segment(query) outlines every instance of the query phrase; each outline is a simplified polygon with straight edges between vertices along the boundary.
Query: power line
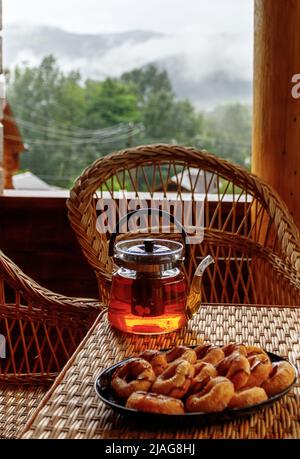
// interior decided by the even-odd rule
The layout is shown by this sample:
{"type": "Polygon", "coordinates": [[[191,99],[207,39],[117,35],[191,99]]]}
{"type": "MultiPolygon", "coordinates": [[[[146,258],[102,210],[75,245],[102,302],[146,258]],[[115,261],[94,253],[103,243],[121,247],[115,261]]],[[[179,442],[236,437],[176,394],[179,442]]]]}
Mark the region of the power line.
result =
{"type": "Polygon", "coordinates": [[[114,125],[110,127],[87,131],[76,127],[68,130],[63,130],[53,126],[45,125],[38,124],[23,120],[19,118],[14,118],[7,116],[3,118],[12,121],[16,121],[19,126],[23,127],[27,130],[30,130],[40,134],[47,133],[50,137],[50,135],[56,137],[61,140],[79,139],[81,141],[85,139],[89,140],[94,139],[100,139],[109,137],[124,133],[125,131],[137,129],[142,130],[143,128],[141,124],[125,123],[121,123],[114,125]]]}
{"type": "MultiPolygon", "coordinates": [[[[86,145],[101,144],[105,144],[122,141],[128,139],[129,135],[132,139],[132,137],[137,135],[142,132],[141,126],[135,126],[111,135],[106,137],[82,138],[84,139],[68,137],[70,138],[54,138],[50,139],[40,138],[26,138],[26,143],[33,145],[56,146],[75,146],[86,145]]],[[[15,135],[5,134],[4,137],[8,140],[13,140],[18,141],[21,139],[15,135]]]]}

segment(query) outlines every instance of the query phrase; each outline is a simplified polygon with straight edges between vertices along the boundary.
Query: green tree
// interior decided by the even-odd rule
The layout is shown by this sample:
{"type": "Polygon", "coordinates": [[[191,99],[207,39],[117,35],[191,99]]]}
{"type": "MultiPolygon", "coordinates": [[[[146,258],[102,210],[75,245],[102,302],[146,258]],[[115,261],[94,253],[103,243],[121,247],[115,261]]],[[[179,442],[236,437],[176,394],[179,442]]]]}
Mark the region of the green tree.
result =
{"type": "Polygon", "coordinates": [[[131,122],[140,122],[140,115],[137,104],[137,97],[129,85],[116,79],[109,78],[102,82],[90,80],[87,80],[85,87],[86,121],[86,125],[91,129],[97,129],[100,127],[109,127],[120,123],[131,122]]]}
{"type": "MultiPolygon", "coordinates": [[[[176,143],[187,145],[193,145],[210,150],[219,155],[244,165],[250,162],[251,112],[249,107],[239,104],[218,107],[208,113],[198,113],[189,100],[178,100],[175,96],[168,74],[152,65],[126,73],[119,78],[108,78],[103,81],[88,80],[84,82],[78,72],[73,71],[66,74],[60,70],[54,57],[46,56],[38,67],[29,67],[25,65],[17,67],[10,77],[8,83],[8,98],[29,151],[22,156],[22,168],[30,170],[52,184],[68,187],[84,168],[101,155],[132,145],[157,142],[176,143]],[[138,133],[132,134],[132,129],[136,129],[137,124],[144,127],[138,133]]],[[[141,187],[145,180],[141,176],[141,187]]]]}
{"type": "Polygon", "coordinates": [[[133,70],[122,75],[121,79],[132,86],[138,99],[138,103],[141,113],[141,119],[145,129],[143,135],[139,140],[148,143],[154,141],[192,144],[201,127],[202,117],[196,113],[194,108],[188,100],[177,101],[169,77],[166,71],[160,70],[155,65],[149,65],[144,68],[133,70]]]}
{"type": "Polygon", "coordinates": [[[121,123],[136,122],[140,121],[140,113],[137,104],[137,97],[128,84],[118,80],[108,79],[102,82],[88,80],[83,84],[80,74],[74,71],[67,74],[62,73],[52,55],[43,59],[39,66],[31,68],[27,66],[17,67],[11,76],[8,86],[8,97],[24,138],[29,150],[26,154],[22,155],[22,169],[29,169],[49,183],[61,186],[69,186],[73,181],[87,165],[101,155],[113,149],[123,148],[127,145],[129,133],[102,134],[101,130],[121,123]]]}
{"type": "Polygon", "coordinates": [[[251,154],[251,138],[252,122],[251,107],[240,104],[233,104],[216,107],[211,113],[204,114],[203,120],[203,130],[199,135],[198,144],[205,148],[212,151],[220,156],[245,166],[249,166],[251,154]]]}
{"type": "Polygon", "coordinates": [[[64,186],[69,180],[64,178],[72,173],[72,156],[74,152],[69,142],[70,137],[66,134],[71,127],[79,125],[84,115],[84,90],[80,84],[80,75],[76,71],[65,75],[60,71],[53,56],[48,56],[42,61],[40,66],[31,68],[26,66],[16,68],[9,82],[8,89],[8,98],[29,151],[22,156],[22,168],[29,169],[33,172],[43,177],[51,183],[64,186]]]}
{"type": "Polygon", "coordinates": [[[146,103],[148,97],[153,93],[158,93],[161,89],[173,95],[171,82],[166,71],[162,70],[161,72],[155,65],[151,64],[141,69],[135,69],[129,72],[124,73],[121,78],[124,82],[132,85],[136,94],[137,94],[140,104],[146,103]]]}

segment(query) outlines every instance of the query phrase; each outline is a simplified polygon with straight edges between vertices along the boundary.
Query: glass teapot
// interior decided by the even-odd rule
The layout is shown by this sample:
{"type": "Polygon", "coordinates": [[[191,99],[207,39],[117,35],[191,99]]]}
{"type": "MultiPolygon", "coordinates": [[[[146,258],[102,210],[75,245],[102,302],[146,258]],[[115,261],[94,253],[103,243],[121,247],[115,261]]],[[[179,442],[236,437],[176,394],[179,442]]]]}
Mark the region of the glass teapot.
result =
{"type": "Polygon", "coordinates": [[[108,319],[112,326],[124,332],[140,334],[158,334],[171,332],[184,326],[189,318],[198,310],[201,304],[201,283],[203,273],[207,266],[213,262],[213,258],[209,255],[201,261],[196,270],[191,285],[190,292],[187,294],[187,285],[185,277],[180,267],[184,260],[189,258],[189,248],[187,235],[183,227],[173,216],[162,210],[149,208],[136,210],[129,213],[120,221],[111,236],[108,255],[113,256],[118,269],[113,273],[109,307],[108,312],[108,319]],[[185,242],[185,254],[183,244],[173,240],[155,238],[147,239],[140,238],[121,241],[115,244],[115,240],[121,225],[137,212],[146,213],[157,212],[160,216],[167,215],[170,219],[180,230],[185,242]]]}

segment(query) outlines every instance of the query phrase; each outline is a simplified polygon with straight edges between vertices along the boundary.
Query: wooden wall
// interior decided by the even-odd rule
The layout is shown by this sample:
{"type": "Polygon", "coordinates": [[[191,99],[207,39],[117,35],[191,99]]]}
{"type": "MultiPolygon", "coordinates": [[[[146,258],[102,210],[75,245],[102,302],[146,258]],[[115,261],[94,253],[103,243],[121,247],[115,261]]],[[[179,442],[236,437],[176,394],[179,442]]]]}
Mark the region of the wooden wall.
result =
{"type": "MultiPolygon", "coordinates": [[[[19,190],[4,190],[5,195],[0,197],[0,249],[16,263],[24,272],[42,285],[52,290],[69,296],[98,298],[97,282],[93,272],[82,253],[67,216],[66,201],[67,192],[57,192],[55,197],[46,197],[47,193],[39,192],[24,192],[22,197],[19,190]]],[[[222,204],[222,221],[226,220],[228,212],[232,205],[231,200],[222,204]]],[[[245,211],[243,201],[236,208],[238,223],[242,219],[245,211]]],[[[214,212],[217,202],[215,198],[210,203],[210,213],[214,212]]]]}
{"type": "MultiPolygon", "coordinates": [[[[1,79],[3,75],[2,58],[2,0],[0,0],[0,119],[1,121],[3,119],[3,107],[4,99],[3,101],[4,93],[4,83],[1,79]]],[[[3,158],[3,127],[1,122],[0,120],[0,194],[1,196],[3,190],[4,184],[3,158]]]]}
{"type": "Polygon", "coordinates": [[[98,294],[96,280],[93,272],[86,262],[68,221],[65,198],[44,198],[12,197],[0,196],[0,248],[7,255],[27,274],[44,286],[57,292],[72,296],[92,297],[97,298],[98,294]]]}

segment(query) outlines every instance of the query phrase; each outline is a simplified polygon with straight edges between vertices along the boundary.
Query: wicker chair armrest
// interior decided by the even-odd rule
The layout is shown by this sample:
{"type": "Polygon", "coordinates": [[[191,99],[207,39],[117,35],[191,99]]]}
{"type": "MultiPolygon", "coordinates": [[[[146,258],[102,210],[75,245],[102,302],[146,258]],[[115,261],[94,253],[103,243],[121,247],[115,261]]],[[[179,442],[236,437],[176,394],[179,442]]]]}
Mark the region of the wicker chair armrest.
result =
{"type": "Polygon", "coordinates": [[[54,305],[60,307],[67,312],[68,308],[72,315],[75,311],[88,313],[88,311],[95,312],[100,311],[106,306],[95,299],[83,298],[75,298],[55,293],[39,285],[38,283],[28,276],[0,250],[0,280],[3,279],[13,288],[17,291],[21,298],[22,296],[35,307],[39,309],[47,307],[53,309],[54,305]]]}
{"type": "Polygon", "coordinates": [[[41,286],[27,275],[14,263],[0,251],[0,326],[1,334],[5,337],[6,357],[0,360],[0,381],[9,384],[47,384],[54,379],[73,353],[99,314],[106,307],[96,299],[80,298],[72,298],[52,292],[41,286]],[[14,298],[6,289],[6,284],[14,290],[14,298]]]}
{"type": "Polygon", "coordinates": [[[249,172],[242,167],[220,158],[209,152],[193,148],[176,145],[155,144],[135,147],[112,153],[95,161],[92,165],[85,169],[74,185],[70,192],[70,197],[67,202],[69,220],[72,226],[83,251],[88,261],[95,271],[101,270],[101,275],[105,278],[105,272],[110,272],[112,268],[112,263],[108,256],[107,245],[96,229],[96,214],[93,202],[95,193],[101,184],[112,174],[116,173],[126,166],[126,170],[147,162],[158,162],[163,160],[174,161],[178,164],[184,164],[188,163],[190,167],[195,167],[213,173],[217,173],[225,179],[231,181],[237,186],[245,190],[256,198],[267,212],[275,225],[277,236],[280,242],[282,251],[289,259],[291,264],[296,270],[300,270],[300,243],[299,232],[290,215],[287,207],[276,191],[271,188],[267,183],[255,175],[249,172]]]}

